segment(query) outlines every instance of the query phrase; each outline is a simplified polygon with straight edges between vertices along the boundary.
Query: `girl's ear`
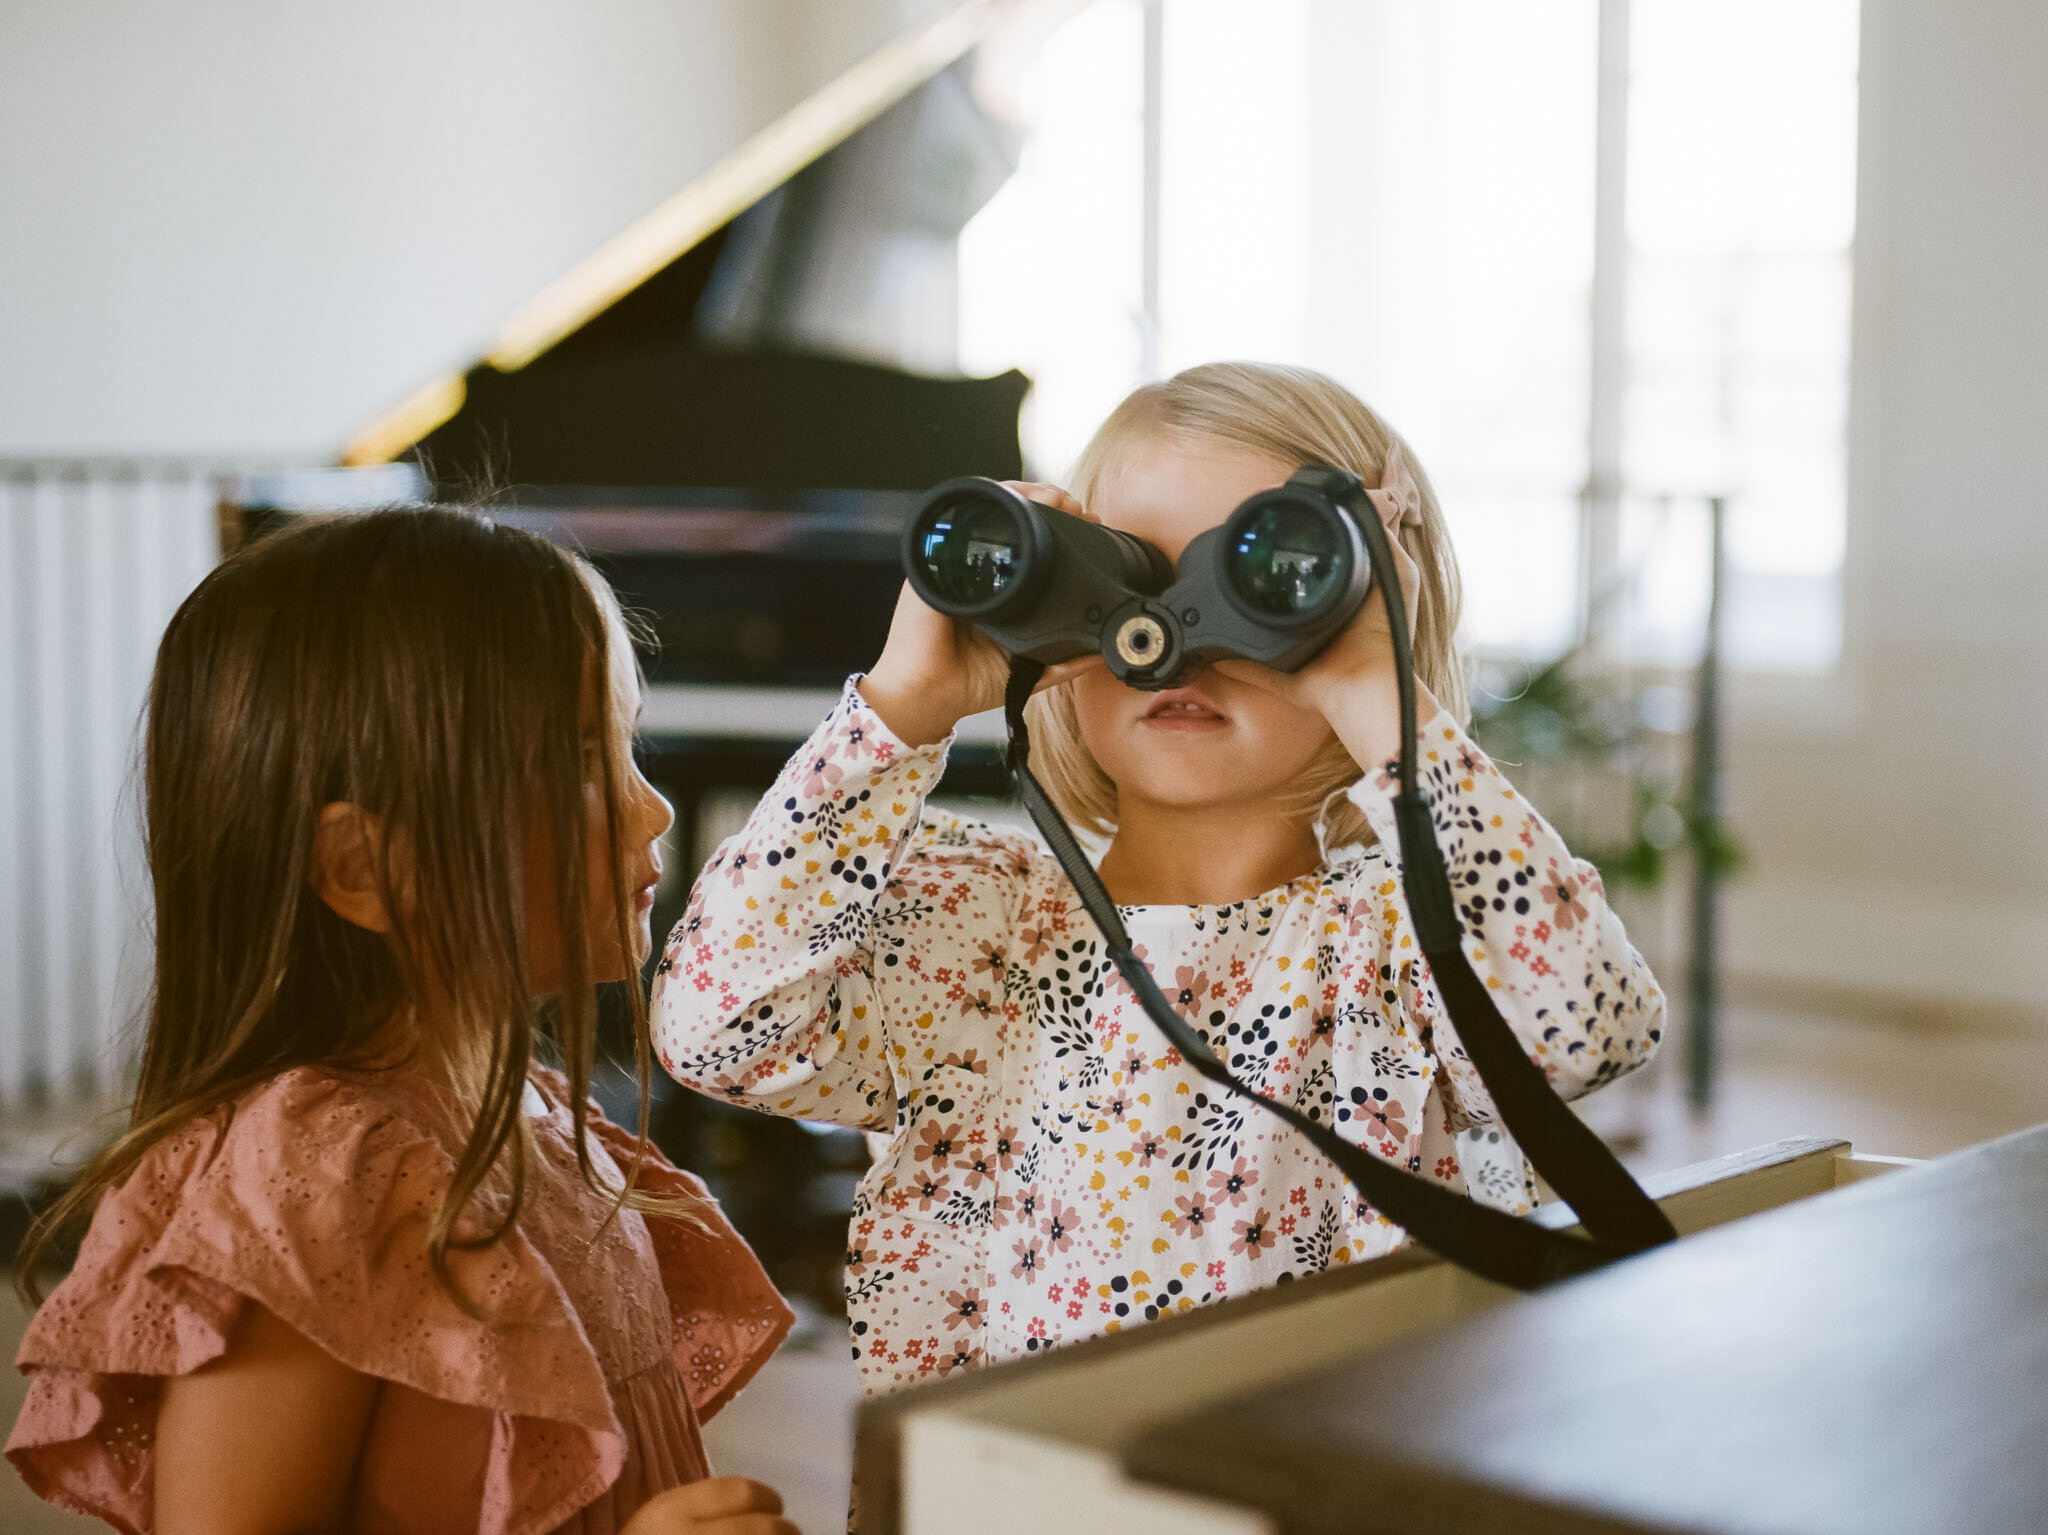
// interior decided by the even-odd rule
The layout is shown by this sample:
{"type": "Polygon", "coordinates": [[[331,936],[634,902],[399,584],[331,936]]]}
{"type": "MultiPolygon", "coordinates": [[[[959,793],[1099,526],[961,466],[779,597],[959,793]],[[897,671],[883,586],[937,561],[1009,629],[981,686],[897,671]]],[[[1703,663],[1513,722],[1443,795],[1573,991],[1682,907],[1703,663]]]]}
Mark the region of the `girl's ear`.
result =
{"type": "Polygon", "coordinates": [[[334,802],[322,808],[314,837],[309,885],[334,914],[367,931],[383,934],[391,930],[391,917],[384,901],[378,867],[383,850],[382,819],[350,802],[334,802]]]}

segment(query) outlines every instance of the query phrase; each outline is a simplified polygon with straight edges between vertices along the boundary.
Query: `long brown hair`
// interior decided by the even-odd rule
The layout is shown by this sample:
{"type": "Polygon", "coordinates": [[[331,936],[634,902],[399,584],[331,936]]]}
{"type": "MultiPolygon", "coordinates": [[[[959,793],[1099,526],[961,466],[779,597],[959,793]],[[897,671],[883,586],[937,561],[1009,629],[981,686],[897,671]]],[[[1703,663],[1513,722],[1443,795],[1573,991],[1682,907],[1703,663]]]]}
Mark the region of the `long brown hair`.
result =
{"type": "MultiPolygon", "coordinates": [[[[634,953],[621,843],[625,724],[601,730],[604,802],[616,897],[611,913],[589,912],[582,714],[586,687],[597,686],[609,712],[623,629],[610,589],[582,560],[535,536],[461,511],[411,509],[303,520],[237,551],[204,579],[173,616],[159,647],[147,708],[143,769],[145,837],[154,898],[155,956],[146,1035],[128,1128],[33,1226],[19,1255],[17,1283],[33,1302],[37,1259],[167,1134],[291,1067],[385,1068],[408,1021],[436,1029],[429,1044],[468,1136],[428,1236],[432,1269],[453,1294],[447,1251],[490,1246],[518,1219],[528,1152],[522,1105],[538,1035],[552,1034],[569,1081],[578,1165],[590,1188],[624,1205],[688,1214],[632,1187],[607,1187],[589,1159],[585,1112],[598,1016],[587,941],[593,921],[615,921],[621,953],[634,953]],[[388,856],[376,860],[391,933],[374,934],[337,916],[310,887],[317,820],[336,801],[377,817],[388,856]],[[537,1005],[524,940],[528,842],[550,858],[563,957],[560,996],[537,1005]]],[[[644,994],[630,984],[644,1149],[650,1064],[644,994]]]]}
{"type": "MultiPolygon", "coordinates": [[[[1157,438],[1226,443],[1297,465],[1321,464],[1349,471],[1377,487],[1398,434],[1357,396],[1327,376],[1302,367],[1239,361],[1204,364],[1135,390],[1116,407],[1083,449],[1068,488],[1085,504],[1133,446],[1157,438]]],[[[1461,601],[1459,576],[1447,524],[1430,480],[1411,447],[1402,450],[1420,495],[1422,525],[1400,529],[1397,535],[1419,568],[1421,581],[1413,647],[1416,677],[1461,724],[1469,715],[1463,664],[1454,641],[1461,601]]],[[[1032,738],[1032,766],[1068,822],[1103,837],[1114,834],[1117,789],[1082,741],[1070,688],[1061,686],[1036,694],[1027,706],[1032,738]]],[[[1364,816],[1341,793],[1361,772],[1334,736],[1304,771],[1296,800],[1302,815],[1323,818],[1329,848],[1371,839],[1364,816]]]]}

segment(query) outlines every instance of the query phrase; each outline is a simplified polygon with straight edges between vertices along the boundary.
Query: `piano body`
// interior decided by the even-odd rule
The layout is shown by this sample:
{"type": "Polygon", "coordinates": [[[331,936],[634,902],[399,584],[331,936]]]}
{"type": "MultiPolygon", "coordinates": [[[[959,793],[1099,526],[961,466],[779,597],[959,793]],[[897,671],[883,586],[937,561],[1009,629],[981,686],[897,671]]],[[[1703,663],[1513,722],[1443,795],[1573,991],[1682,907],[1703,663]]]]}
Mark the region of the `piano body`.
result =
{"type": "MultiPolygon", "coordinates": [[[[874,264],[875,189],[944,175],[953,199],[906,193],[895,213],[915,251],[934,262],[926,308],[953,303],[945,272],[952,236],[1006,174],[995,127],[972,114],[959,68],[942,69],[750,204],[513,369],[488,357],[467,371],[454,412],[404,448],[443,501],[486,502],[497,516],[576,547],[597,563],[650,634],[644,763],[678,805],[677,886],[664,889],[656,917],[671,915],[707,849],[698,822],[709,797],[722,790],[757,794],[825,712],[846,676],[878,655],[900,585],[898,538],[918,494],[957,474],[1021,475],[1017,420],[1030,381],[1016,371],[985,379],[924,375],[890,363],[822,352],[799,322],[818,289],[858,294],[862,283],[839,269],[874,264]]],[[[992,750],[962,752],[942,792],[1000,793],[992,750]]],[[[928,333],[930,316],[897,316],[895,332],[928,333]]]]}

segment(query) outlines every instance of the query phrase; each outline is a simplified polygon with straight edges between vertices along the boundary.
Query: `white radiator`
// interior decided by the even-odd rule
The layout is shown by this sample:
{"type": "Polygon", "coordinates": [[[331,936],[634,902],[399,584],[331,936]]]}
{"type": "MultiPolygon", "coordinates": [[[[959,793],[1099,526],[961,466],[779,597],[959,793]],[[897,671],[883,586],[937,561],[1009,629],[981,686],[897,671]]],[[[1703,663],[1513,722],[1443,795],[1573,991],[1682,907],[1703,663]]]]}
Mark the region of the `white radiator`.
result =
{"type": "Polygon", "coordinates": [[[139,841],[138,727],[156,642],[175,607],[218,558],[217,485],[240,465],[0,460],[0,1121],[26,1110],[88,1105],[118,1096],[127,1083],[148,967],[147,888],[139,841]]]}

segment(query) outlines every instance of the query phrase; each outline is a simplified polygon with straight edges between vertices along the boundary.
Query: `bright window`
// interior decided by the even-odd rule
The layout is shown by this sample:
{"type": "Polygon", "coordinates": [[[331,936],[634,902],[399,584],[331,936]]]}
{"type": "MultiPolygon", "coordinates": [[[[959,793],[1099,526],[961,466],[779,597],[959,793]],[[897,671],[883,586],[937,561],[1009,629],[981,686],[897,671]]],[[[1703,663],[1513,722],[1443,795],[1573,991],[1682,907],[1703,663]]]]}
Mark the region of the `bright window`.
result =
{"type": "Polygon", "coordinates": [[[1626,104],[1624,153],[1607,161],[1617,185],[1598,185],[1600,0],[1161,0],[1156,72],[1160,159],[1155,313],[1144,306],[1144,0],[1098,0],[1052,33],[1019,86],[1026,141],[1020,171],[961,238],[962,365],[974,372],[1020,365],[1037,380],[1025,423],[1027,457],[1043,474],[1062,475],[1097,420],[1143,374],[1228,355],[1305,362],[1349,383],[1409,437],[1444,498],[1467,580],[1467,641],[1493,652],[1551,655],[1581,635],[1590,597],[1589,541],[1604,536],[1614,552],[1615,643],[1636,659],[1682,661],[1697,652],[1706,589],[1704,497],[1728,498],[1729,646],[1738,664],[1777,669],[1825,669],[1838,652],[1848,305],[1854,185],[1856,0],[1631,0],[1626,104]],[[1625,259],[1600,272],[1622,305],[1624,366],[1602,377],[1619,399],[1593,399],[1594,209],[1603,196],[1626,207],[1625,259]],[[1588,510],[1589,424],[1602,404],[1622,422],[1617,525],[1596,530],[1588,510]]]}
{"type": "Polygon", "coordinates": [[[1839,582],[1845,523],[1844,472],[1855,157],[1857,0],[1632,0],[1627,203],[1628,384],[1624,407],[1624,561],[1639,559],[1645,580],[1628,619],[1632,653],[1680,660],[1695,652],[1706,596],[1701,496],[1725,495],[1728,506],[1728,648],[1737,665],[1812,671],[1832,665],[1840,645],[1839,582]]]}

